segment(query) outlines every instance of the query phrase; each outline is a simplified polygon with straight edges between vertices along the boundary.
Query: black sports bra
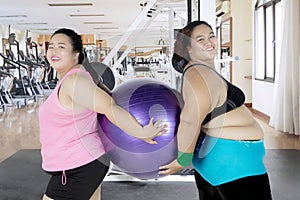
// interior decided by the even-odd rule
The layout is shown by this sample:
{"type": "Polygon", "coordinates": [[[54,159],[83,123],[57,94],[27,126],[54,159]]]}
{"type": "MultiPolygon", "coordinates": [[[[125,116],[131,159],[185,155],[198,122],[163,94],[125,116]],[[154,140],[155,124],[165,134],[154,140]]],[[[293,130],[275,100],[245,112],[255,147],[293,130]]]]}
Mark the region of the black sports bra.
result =
{"type": "Polygon", "coordinates": [[[219,74],[215,71],[213,70],[209,67],[205,65],[199,64],[195,64],[191,65],[185,69],[184,68],[183,77],[185,73],[189,68],[190,68],[197,65],[201,65],[207,67],[216,73],[221,77],[223,78],[227,85],[227,96],[225,102],[220,106],[215,108],[208,114],[207,115],[202,123],[202,124],[206,124],[207,123],[216,117],[232,110],[243,105],[245,101],[245,96],[242,90],[237,87],[233,85],[225,79],[219,74]]]}

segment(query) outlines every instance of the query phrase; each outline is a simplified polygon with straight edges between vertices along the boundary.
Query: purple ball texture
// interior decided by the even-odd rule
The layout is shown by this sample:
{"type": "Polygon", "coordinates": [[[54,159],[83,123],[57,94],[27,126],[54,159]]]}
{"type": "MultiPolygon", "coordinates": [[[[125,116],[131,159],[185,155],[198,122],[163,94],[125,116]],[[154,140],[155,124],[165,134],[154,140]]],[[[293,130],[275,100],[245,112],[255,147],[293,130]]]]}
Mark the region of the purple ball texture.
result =
{"type": "Polygon", "coordinates": [[[136,79],[128,80],[117,87],[112,93],[112,97],[118,105],[130,112],[137,120],[143,126],[148,124],[151,117],[153,117],[154,121],[161,120],[163,124],[167,124],[167,132],[153,139],[159,143],[154,145],[147,143],[124,132],[113,124],[102,114],[98,114],[98,121],[100,125],[100,136],[105,149],[114,165],[129,175],[143,180],[150,179],[156,179],[164,176],[158,175],[158,171],[159,166],[167,164],[177,158],[177,147],[176,134],[178,126],[181,109],[181,99],[179,93],[162,82],[147,78],[138,78],[136,79]]]}

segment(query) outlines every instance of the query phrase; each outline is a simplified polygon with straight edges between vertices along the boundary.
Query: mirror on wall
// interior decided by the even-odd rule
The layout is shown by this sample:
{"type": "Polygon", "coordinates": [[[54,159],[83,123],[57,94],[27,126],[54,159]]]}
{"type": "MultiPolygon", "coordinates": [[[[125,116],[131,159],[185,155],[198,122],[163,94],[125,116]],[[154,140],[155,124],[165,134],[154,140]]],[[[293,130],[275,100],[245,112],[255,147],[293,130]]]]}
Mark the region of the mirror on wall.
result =
{"type": "MultiPolygon", "coordinates": [[[[232,57],[232,19],[230,16],[229,18],[222,20],[220,24],[219,31],[219,36],[220,46],[219,44],[220,50],[220,57],[221,59],[225,59],[231,57],[232,57]]],[[[220,72],[221,74],[227,81],[232,82],[232,62],[230,61],[226,62],[222,62],[220,65],[220,72]]]]}

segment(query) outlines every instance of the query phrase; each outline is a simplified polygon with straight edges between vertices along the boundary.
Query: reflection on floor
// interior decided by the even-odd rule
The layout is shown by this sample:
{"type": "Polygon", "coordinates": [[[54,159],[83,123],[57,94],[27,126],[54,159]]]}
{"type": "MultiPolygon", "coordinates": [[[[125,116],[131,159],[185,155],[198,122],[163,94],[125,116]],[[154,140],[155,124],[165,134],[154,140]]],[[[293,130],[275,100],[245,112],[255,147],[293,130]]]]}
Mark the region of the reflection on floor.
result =
{"type": "Polygon", "coordinates": [[[12,155],[17,151],[21,149],[40,149],[39,135],[38,112],[39,105],[45,100],[41,98],[36,102],[28,105],[19,109],[12,107],[7,107],[7,110],[1,113],[0,114],[0,162],[12,155]]]}
{"type": "MultiPolygon", "coordinates": [[[[17,151],[21,149],[40,149],[39,136],[38,113],[39,106],[44,100],[42,97],[38,102],[19,109],[15,108],[9,108],[4,112],[0,114],[0,162],[12,155],[17,151]]],[[[266,124],[263,120],[257,119],[261,125],[265,133],[265,145],[267,149],[296,149],[300,150],[300,138],[297,136],[283,133],[275,130],[266,124]]]]}

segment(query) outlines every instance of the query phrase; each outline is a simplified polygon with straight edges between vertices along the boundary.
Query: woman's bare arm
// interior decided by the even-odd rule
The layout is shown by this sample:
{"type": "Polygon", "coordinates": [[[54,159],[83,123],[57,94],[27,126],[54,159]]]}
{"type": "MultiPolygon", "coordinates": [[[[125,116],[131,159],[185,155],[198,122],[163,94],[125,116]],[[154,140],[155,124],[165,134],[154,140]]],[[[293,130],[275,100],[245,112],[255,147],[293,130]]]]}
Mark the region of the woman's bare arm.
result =
{"type": "Polygon", "coordinates": [[[141,126],[131,114],[121,107],[116,104],[112,97],[103,90],[99,88],[93,83],[89,77],[82,73],[77,73],[76,75],[68,77],[65,81],[64,85],[69,88],[66,90],[69,91],[69,96],[73,103],[73,109],[89,109],[94,111],[98,113],[104,114],[111,122],[120,128],[125,132],[135,137],[142,139],[149,143],[154,144],[157,143],[151,139],[162,134],[166,131],[164,125],[162,126],[159,121],[153,122],[153,118],[149,122],[147,126],[141,126]]]}

